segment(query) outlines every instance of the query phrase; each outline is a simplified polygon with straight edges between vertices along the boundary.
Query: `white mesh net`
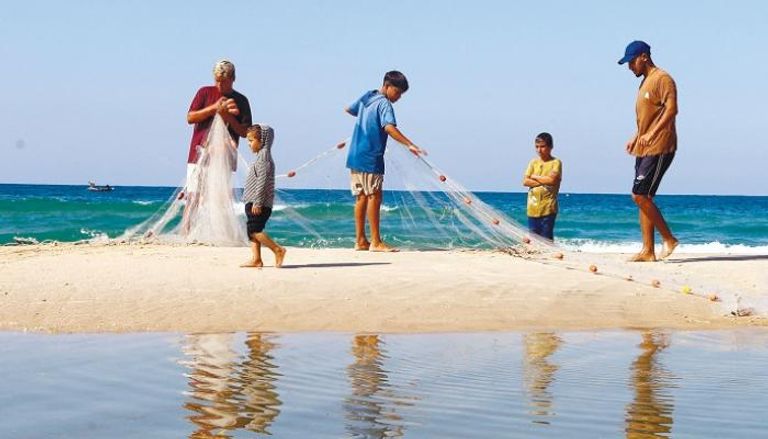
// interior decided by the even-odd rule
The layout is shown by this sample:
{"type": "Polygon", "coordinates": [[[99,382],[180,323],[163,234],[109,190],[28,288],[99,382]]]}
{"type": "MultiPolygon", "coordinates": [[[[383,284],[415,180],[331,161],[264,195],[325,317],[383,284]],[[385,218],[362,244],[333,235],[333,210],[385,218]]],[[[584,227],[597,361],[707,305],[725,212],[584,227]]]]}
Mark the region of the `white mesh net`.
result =
{"type": "MultiPolygon", "coordinates": [[[[703,284],[683,273],[673,274],[655,268],[653,264],[628,264],[612,256],[567,250],[550,241],[529,233],[526,227],[485,202],[451,178],[424,157],[416,157],[395,143],[386,152],[385,209],[398,220],[397,228],[403,233],[391,237],[391,244],[406,249],[474,249],[498,250],[539,263],[571,270],[584,271],[659,288],[660,293],[687,294],[719,302],[738,313],[745,307],[737,292],[711,283],[703,284]]],[[[121,239],[237,246],[247,245],[243,205],[233,188],[233,164],[239,155],[223,121],[217,116],[212,125],[196,171],[186,186],[177,190],[162,211],[138,226],[127,230],[121,239]]],[[[319,153],[305,163],[276,177],[275,217],[269,222],[290,223],[276,239],[289,238],[287,244],[312,247],[353,246],[354,240],[353,197],[332,191],[348,185],[349,172],[343,164],[347,149],[341,143],[319,153]],[[323,204],[349,203],[340,210],[327,209],[321,225],[315,213],[302,213],[301,205],[309,199],[315,211],[323,204]],[[295,192],[310,189],[301,201],[296,201],[295,192]]]]}
{"type": "Polygon", "coordinates": [[[238,156],[236,145],[230,136],[224,122],[220,116],[216,115],[200,152],[198,163],[190,174],[184,186],[176,191],[165,210],[136,227],[127,230],[121,238],[126,239],[142,238],[191,243],[201,243],[222,246],[237,246],[246,245],[248,241],[245,232],[245,219],[242,206],[234,189],[233,182],[233,173],[238,156]],[[180,220],[178,212],[183,212],[180,220]]]}

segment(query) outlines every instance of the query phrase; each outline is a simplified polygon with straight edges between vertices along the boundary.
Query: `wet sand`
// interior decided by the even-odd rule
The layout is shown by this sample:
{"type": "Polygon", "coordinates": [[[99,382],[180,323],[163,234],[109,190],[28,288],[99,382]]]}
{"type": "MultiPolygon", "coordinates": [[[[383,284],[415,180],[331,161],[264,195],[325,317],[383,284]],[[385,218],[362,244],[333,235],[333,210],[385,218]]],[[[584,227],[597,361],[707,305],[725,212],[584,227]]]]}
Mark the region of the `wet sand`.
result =
{"type": "Polygon", "coordinates": [[[276,270],[271,252],[265,251],[264,269],[238,267],[249,258],[249,249],[199,246],[62,244],[0,248],[0,329],[52,332],[112,332],[157,331],[202,332],[255,331],[430,332],[639,328],[709,329],[768,325],[764,316],[733,317],[733,298],[714,303],[701,294],[683,294],[671,288],[654,288],[645,282],[627,282],[621,278],[622,270],[640,275],[693,279],[702,284],[716,284],[744,296],[744,302],[766,296],[768,256],[676,255],[667,263],[631,264],[624,261],[627,255],[581,255],[571,259],[577,269],[522,259],[498,252],[470,251],[375,253],[338,249],[311,249],[289,248],[284,268],[276,270]],[[600,259],[600,275],[591,274],[583,262],[600,259]]]}

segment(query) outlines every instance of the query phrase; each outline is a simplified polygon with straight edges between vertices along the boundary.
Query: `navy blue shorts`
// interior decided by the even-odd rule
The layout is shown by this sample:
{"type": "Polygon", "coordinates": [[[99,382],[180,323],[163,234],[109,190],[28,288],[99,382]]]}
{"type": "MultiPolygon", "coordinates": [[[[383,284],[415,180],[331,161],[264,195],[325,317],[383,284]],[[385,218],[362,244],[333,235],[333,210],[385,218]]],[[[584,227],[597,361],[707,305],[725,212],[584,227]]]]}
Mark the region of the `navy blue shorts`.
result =
{"type": "Polygon", "coordinates": [[[252,234],[261,232],[264,230],[267,220],[271,217],[272,209],[269,207],[262,207],[262,211],[260,215],[254,215],[251,211],[253,203],[250,202],[245,204],[245,212],[247,220],[247,234],[250,239],[252,234]]]}
{"type": "Polygon", "coordinates": [[[547,239],[554,240],[553,235],[555,222],[557,213],[549,215],[540,217],[528,217],[528,223],[529,231],[547,239]]]}
{"type": "Polygon", "coordinates": [[[654,196],[661,182],[662,178],[672,162],[675,154],[667,154],[655,155],[636,158],[634,183],[633,184],[632,193],[637,195],[654,196]]]}

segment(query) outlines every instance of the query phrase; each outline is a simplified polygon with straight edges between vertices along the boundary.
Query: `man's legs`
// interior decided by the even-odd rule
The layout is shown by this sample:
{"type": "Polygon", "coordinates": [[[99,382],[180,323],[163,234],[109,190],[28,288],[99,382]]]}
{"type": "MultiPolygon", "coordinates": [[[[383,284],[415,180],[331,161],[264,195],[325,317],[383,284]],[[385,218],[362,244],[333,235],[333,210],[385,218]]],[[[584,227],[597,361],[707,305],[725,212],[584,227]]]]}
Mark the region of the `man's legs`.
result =
{"type": "Polygon", "coordinates": [[[184,195],[185,203],[183,212],[182,216],[181,229],[181,234],[185,236],[190,233],[191,225],[191,218],[196,212],[199,202],[199,198],[196,193],[186,192],[184,195]]]}
{"type": "Polygon", "coordinates": [[[653,224],[640,207],[636,198],[644,196],[633,195],[633,199],[638,205],[638,216],[642,239],[642,247],[641,251],[632,257],[629,261],[636,262],[652,262],[656,260],[655,253],[655,240],[653,224]]]}
{"type": "Polygon", "coordinates": [[[667,224],[660,211],[653,201],[653,196],[633,194],[632,197],[639,209],[639,218],[643,241],[643,247],[641,252],[634,256],[630,261],[655,261],[655,241],[654,230],[658,230],[664,242],[664,248],[660,256],[663,259],[670,255],[678,244],[678,240],[673,236],[667,224]]]}
{"type": "Polygon", "coordinates": [[[194,163],[188,163],[187,165],[185,186],[179,199],[184,199],[184,207],[181,224],[181,233],[184,237],[189,234],[192,224],[192,218],[196,213],[199,203],[200,198],[198,194],[200,189],[199,187],[201,167],[194,163]]]}
{"type": "Polygon", "coordinates": [[[663,250],[660,255],[661,259],[668,257],[678,244],[678,240],[673,236],[667,224],[658,208],[652,200],[665,173],[674,158],[674,153],[653,156],[637,157],[635,165],[635,179],[633,184],[632,197],[639,210],[639,221],[642,235],[643,249],[629,260],[643,262],[656,260],[655,251],[655,241],[654,230],[658,230],[663,240],[663,250]]]}
{"type": "Polygon", "coordinates": [[[382,190],[379,190],[368,196],[367,215],[371,230],[371,241],[370,250],[373,251],[387,252],[396,251],[396,249],[384,243],[380,234],[380,209],[382,201],[382,190]]]}
{"type": "Polygon", "coordinates": [[[355,250],[369,250],[370,244],[365,233],[365,221],[368,203],[368,197],[362,192],[356,195],[354,215],[355,215],[355,227],[356,237],[355,250]]]}

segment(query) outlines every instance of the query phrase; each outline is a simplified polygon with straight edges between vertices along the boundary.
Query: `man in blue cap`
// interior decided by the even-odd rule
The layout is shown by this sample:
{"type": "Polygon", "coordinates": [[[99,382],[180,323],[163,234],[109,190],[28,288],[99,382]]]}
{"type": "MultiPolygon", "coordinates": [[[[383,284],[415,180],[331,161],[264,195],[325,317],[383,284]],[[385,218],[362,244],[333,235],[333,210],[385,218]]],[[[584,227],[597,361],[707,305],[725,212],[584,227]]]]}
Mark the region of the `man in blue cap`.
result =
{"type": "Polygon", "coordinates": [[[626,149],[628,153],[636,157],[634,182],[631,196],[639,209],[639,218],[643,241],[643,249],[629,261],[641,262],[656,261],[654,230],[658,230],[663,240],[663,248],[660,256],[661,260],[668,257],[678,245],[678,241],[672,234],[660,211],[652,200],[664,174],[673,160],[677,146],[675,120],[678,110],[676,84],[668,73],[655,66],[651,58],[651,47],[643,41],[633,41],[626,48],[624,57],[619,60],[619,64],[627,63],[630,70],[638,77],[643,76],[636,101],[637,133],[627,142],[626,149]]]}

